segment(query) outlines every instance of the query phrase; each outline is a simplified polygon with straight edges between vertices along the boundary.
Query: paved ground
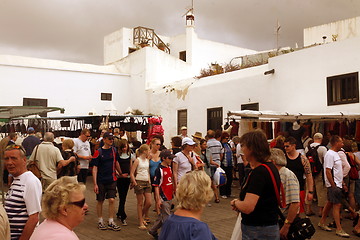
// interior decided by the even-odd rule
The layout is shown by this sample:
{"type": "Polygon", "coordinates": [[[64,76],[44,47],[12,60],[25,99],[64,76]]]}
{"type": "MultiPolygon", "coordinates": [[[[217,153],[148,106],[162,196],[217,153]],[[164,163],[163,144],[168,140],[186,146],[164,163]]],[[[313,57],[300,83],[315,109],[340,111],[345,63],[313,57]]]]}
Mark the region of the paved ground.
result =
{"type": "MultiPolygon", "coordinates": [[[[152,239],[146,232],[137,228],[136,209],[136,200],[133,190],[129,191],[126,207],[128,226],[124,226],[120,232],[114,232],[109,230],[103,231],[97,229],[97,219],[95,209],[95,195],[93,192],[93,186],[91,177],[88,178],[86,197],[90,210],[88,215],[86,215],[84,222],[79,225],[75,230],[75,231],[81,240],[95,240],[99,239],[104,240],[111,240],[115,239],[122,240],[143,240],[152,239]]],[[[236,221],[236,216],[230,207],[229,203],[231,199],[221,199],[220,204],[212,203],[212,207],[206,207],[204,211],[202,220],[207,223],[214,234],[219,240],[226,240],[230,239],[233,228],[236,221]]],[[[340,237],[336,236],[334,232],[325,232],[317,228],[317,231],[312,239],[325,239],[329,240],[336,239],[340,239],[340,237]]],[[[351,220],[343,219],[343,228],[350,234],[352,229],[351,220]]],[[[319,220],[319,217],[311,217],[312,222],[316,226],[319,220]]],[[[238,195],[239,192],[238,187],[233,188],[234,195],[238,195]]],[[[104,207],[104,219],[107,219],[107,206],[104,207]]],[[[155,212],[151,212],[151,216],[152,220],[156,218],[155,212]]],[[[357,238],[355,235],[351,234],[351,238],[357,238]]],[[[116,220],[118,224],[120,224],[118,220],[116,220]]]]}

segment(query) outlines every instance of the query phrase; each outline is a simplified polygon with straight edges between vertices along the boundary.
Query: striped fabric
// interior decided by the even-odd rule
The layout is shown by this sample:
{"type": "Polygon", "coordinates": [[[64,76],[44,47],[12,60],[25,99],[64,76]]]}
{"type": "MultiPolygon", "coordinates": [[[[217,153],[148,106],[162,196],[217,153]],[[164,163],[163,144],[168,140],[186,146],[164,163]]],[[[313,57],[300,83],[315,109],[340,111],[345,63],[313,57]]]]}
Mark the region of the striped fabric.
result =
{"type": "Polygon", "coordinates": [[[13,182],[8,191],[5,198],[5,203],[4,207],[7,213],[10,225],[11,239],[19,239],[22,233],[30,214],[31,215],[37,213],[41,211],[41,201],[42,191],[41,184],[38,178],[36,178],[34,174],[28,171],[19,176],[14,178],[13,182]]]}
{"type": "Polygon", "coordinates": [[[28,219],[28,215],[25,202],[23,197],[24,195],[25,185],[20,183],[20,179],[16,178],[18,179],[14,179],[13,183],[10,188],[7,194],[5,204],[5,209],[8,215],[10,226],[11,235],[11,239],[18,239],[21,235],[25,225],[28,219]]]}

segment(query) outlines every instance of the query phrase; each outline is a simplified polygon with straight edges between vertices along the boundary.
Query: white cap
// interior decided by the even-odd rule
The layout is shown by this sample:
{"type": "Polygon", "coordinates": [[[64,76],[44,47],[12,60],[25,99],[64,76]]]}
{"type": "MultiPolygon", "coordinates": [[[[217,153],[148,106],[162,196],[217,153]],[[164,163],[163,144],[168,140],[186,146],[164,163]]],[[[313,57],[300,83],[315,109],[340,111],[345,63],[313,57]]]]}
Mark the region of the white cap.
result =
{"type": "Polygon", "coordinates": [[[182,145],[186,145],[184,144],[188,145],[192,145],[191,146],[196,144],[192,139],[188,137],[184,137],[182,140],[182,145]]]}
{"type": "Polygon", "coordinates": [[[187,127],[186,126],[182,126],[181,129],[182,130],[187,130],[187,127]]]}

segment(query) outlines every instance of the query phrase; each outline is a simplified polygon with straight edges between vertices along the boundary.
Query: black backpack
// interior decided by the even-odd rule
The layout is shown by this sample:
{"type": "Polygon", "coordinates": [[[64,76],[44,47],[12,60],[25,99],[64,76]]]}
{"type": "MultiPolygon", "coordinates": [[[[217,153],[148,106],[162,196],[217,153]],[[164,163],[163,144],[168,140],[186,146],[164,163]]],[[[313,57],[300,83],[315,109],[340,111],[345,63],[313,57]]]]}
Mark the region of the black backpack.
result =
{"type": "Polygon", "coordinates": [[[322,162],[321,164],[318,154],[318,151],[317,151],[320,145],[315,146],[317,147],[313,147],[309,146],[309,149],[307,153],[306,152],[306,156],[309,160],[311,167],[312,174],[313,176],[317,176],[318,174],[322,172],[323,168],[322,162]]]}

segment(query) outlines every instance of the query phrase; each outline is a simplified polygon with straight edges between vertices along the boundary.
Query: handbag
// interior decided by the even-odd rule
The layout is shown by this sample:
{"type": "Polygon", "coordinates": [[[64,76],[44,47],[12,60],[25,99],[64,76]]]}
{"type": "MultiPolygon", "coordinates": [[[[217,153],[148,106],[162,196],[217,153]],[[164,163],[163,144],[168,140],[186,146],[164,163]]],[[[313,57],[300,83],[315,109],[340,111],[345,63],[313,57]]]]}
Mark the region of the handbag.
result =
{"type": "Polygon", "coordinates": [[[40,170],[38,165],[37,152],[39,145],[37,146],[36,147],[35,153],[34,160],[30,160],[27,165],[27,170],[31,171],[38,179],[41,179],[42,178],[40,170]]]}
{"type": "MultiPolygon", "coordinates": [[[[315,229],[310,219],[308,218],[304,218],[296,217],[292,223],[291,223],[287,237],[288,240],[299,240],[310,239],[314,234],[316,230],[315,229]]],[[[277,189],[275,180],[274,176],[272,172],[268,166],[264,164],[261,164],[266,167],[269,172],[272,179],[273,184],[274,188],[278,201],[279,206],[283,207],[282,208],[286,207],[284,190],[282,184],[280,184],[280,186],[282,193],[282,201],[280,201],[280,195],[278,189],[277,189]]],[[[279,208],[277,208],[279,216],[280,216],[279,223],[280,229],[283,225],[285,220],[285,218],[283,214],[279,208]]]]}

